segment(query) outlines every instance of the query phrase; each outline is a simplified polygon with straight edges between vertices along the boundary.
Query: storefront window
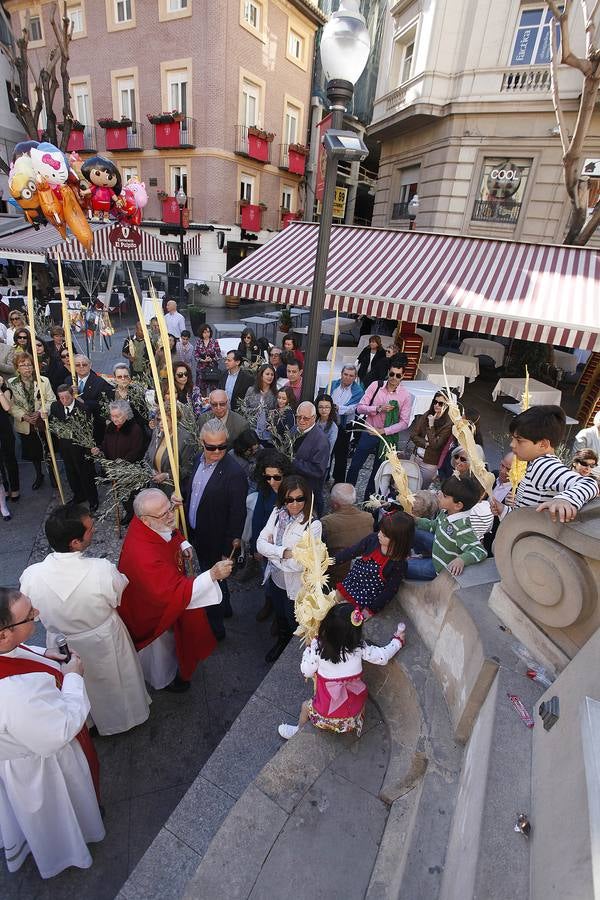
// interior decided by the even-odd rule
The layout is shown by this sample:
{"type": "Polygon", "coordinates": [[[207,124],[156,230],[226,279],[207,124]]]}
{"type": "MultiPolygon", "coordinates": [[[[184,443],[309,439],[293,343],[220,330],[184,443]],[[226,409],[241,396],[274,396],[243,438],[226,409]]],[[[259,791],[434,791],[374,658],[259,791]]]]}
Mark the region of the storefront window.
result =
{"type": "Polygon", "coordinates": [[[520,211],[531,166],[531,159],[499,158],[485,158],[480,186],[472,215],[472,220],[516,224],[520,211]]]}

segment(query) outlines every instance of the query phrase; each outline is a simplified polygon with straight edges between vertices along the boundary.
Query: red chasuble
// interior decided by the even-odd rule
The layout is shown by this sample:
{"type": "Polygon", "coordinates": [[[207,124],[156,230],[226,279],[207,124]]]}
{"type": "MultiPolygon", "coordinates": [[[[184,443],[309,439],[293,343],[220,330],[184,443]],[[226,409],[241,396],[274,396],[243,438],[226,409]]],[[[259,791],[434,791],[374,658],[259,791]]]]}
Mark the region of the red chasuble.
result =
{"type": "Polygon", "coordinates": [[[129,526],[122,549],[118,569],[130,579],[118,609],[137,650],[142,650],[168,629],[173,628],[180,675],[185,680],[190,680],[199,661],[206,659],[217,645],[203,608],[186,610],[192,596],[193,578],[185,576],[181,548],[184,539],[179,532],[175,532],[169,543],[135,516],[129,526]]]}
{"type": "MultiPolygon", "coordinates": [[[[23,649],[39,657],[39,661],[23,658],[0,655],[0,679],[7,677],[41,672],[51,674],[55,679],[58,690],[62,688],[64,675],[61,670],[44,662],[44,657],[24,645],[18,645],[23,649]]],[[[98,802],[100,802],[99,781],[99,761],[93,743],[86,724],[75,737],[84,753],[88,763],[98,802]]]]}

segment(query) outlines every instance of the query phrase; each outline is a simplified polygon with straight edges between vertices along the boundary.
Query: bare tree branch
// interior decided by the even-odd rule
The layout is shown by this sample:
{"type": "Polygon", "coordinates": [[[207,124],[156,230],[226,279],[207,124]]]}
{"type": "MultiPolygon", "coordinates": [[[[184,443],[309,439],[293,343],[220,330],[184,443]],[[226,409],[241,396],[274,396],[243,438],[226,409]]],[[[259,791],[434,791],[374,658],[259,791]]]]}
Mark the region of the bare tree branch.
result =
{"type": "Polygon", "coordinates": [[[565,0],[562,13],[555,0],[545,0],[552,14],[551,31],[551,60],[550,64],[552,100],[558,124],[563,154],[563,175],[566,190],[571,202],[571,215],[567,232],[564,239],[567,244],[578,244],[587,242],[600,222],[600,211],[597,204],[592,214],[588,216],[589,187],[587,178],[582,177],[581,167],[585,141],[588,135],[600,85],[600,52],[596,45],[596,17],[600,8],[600,0],[594,0],[592,11],[588,11],[588,0],[580,0],[585,32],[586,58],[578,57],[571,49],[569,27],[569,18],[572,8],[572,0],[565,0]],[[558,79],[558,53],[556,33],[557,26],[560,34],[562,63],[582,72],[583,78],[576,121],[571,137],[569,134],[560,95],[558,79]]]}
{"type": "Polygon", "coordinates": [[[73,24],[68,18],[66,2],[64,2],[60,25],[56,20],[57,5],[52,6],[51,23],[60,56],[60,67],[62,87],[62,101],[63,131],[60,146],[63,151],[67,147],[72,128],[73,118],[71,107],[71,99],[69,87],[69,75],[68,71],[69,57],[69,45],[72,38],[73,24]]]}

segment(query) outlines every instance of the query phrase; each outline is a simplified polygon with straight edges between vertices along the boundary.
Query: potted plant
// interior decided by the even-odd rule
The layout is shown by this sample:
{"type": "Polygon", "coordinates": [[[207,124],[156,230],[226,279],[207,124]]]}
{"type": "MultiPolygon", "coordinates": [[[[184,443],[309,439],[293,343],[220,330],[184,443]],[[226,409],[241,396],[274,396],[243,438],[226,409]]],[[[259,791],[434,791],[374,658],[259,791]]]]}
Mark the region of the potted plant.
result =
{"type": "Polygon", "coordinates": [[[132,127],[133,123],[131,119],[125,116],[118,120],[110,118],[98,119],[99,126],[105,130],[105,143],[106,149],[111,151],[128,150],[128,134],[127,129],[132,127]]]}
{"type": "Polygon", "coordinates": [[[280,314],[278,322],[279,326],[279,332],[286,333],[290,331],[292,327],[292,320],[290,310],[288,306],[284,306],[280,314]]]}
{"type": "Polygon", "coordinates": [[[111,129],[132,127],[133,122],[129,117],[123,116],[119,119],[115,119],[112,117],[103,117],[98,119],[97,122],[100,127],[104,129],[111,129]]]}

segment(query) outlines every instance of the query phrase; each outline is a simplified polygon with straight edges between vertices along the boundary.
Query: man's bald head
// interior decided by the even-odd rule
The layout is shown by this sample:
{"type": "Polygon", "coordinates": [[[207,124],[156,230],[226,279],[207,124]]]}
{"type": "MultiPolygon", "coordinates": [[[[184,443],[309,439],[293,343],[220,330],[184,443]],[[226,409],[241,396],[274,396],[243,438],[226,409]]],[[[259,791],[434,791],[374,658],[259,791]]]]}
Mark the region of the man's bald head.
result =
{"type": "Polygon", "coordinates": [[[227,394],[224,390],[216,389],[209,394],[209,401],[211,408],[211,414],[219,419],[225,418],[229,410],[229,403],[227,394]]]}
{"type": "Polygon", "coordinates": [[[148,488],[140,492],[134,500],[133,506],[135,515],[146,525],[153,530],[158,532],[171,530],[174,526],[174,516],[170,500],[163,491],[156,488],[148,488]]]}
{"type": "Polygon", "coordinates": [[[177,305],[176,301],[172,300],[169,300],[166,305],[167,312],[172,313],[177,311],[177,305]]]}

